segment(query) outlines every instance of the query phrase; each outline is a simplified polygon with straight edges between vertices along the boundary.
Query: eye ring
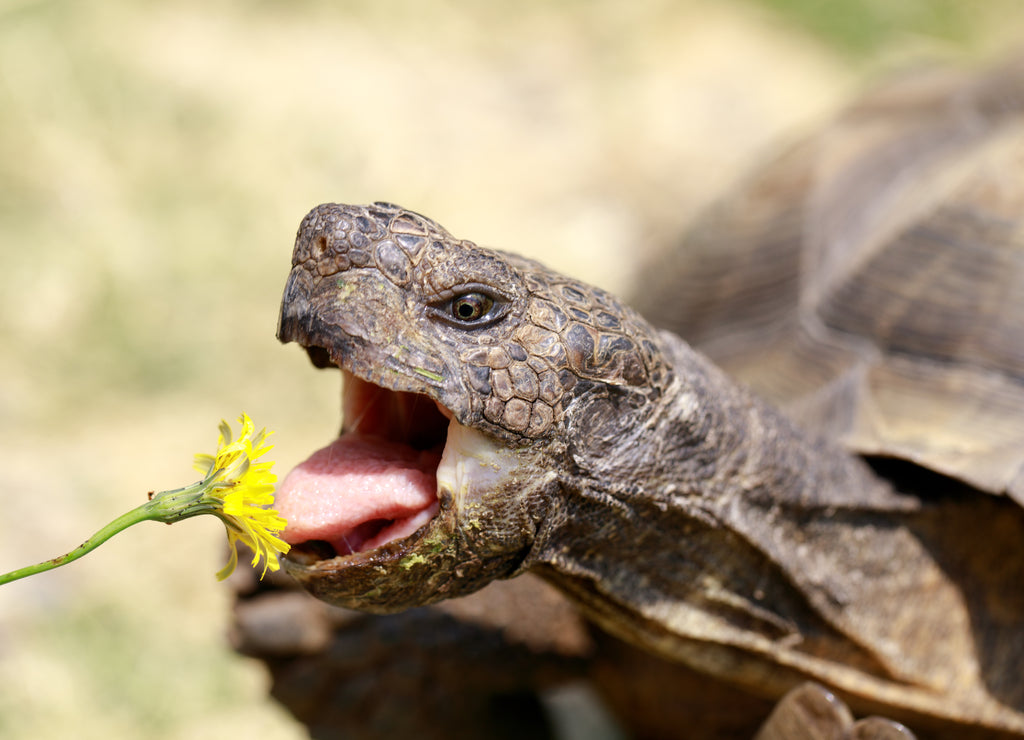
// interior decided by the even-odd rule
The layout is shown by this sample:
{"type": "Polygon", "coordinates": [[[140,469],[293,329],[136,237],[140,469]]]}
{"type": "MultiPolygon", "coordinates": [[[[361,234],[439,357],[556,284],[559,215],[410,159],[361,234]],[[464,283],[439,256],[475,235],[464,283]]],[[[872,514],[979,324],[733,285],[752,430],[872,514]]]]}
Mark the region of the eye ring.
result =
{"type": "Polygon", "coordinates": [[[450,315],[457,322],[468,324],[473,324],[487,317],[494,306],[494,299],[482,292],[471,292],[455,296],[450,303],[450,315]]]}

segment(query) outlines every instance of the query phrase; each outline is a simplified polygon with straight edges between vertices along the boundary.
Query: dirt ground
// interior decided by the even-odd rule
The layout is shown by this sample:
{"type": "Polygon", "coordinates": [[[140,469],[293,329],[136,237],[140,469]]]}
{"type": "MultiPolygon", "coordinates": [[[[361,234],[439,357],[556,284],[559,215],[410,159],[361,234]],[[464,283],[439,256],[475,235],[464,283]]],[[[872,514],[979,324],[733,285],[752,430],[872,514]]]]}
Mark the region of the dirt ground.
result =
{"type": "MultiPolygon", "coordinates": [[[[64,552],[151,491],[190,483],[192,453],[213,450],[217,422],[245,411],[275,432],[280,474],[332,437],[338,425],[337,376],[313,371],[299,349],[277,345],[273,330],[295,229],[306,210],[321,201],[391,200],[436,218],[458,236],[521,252],[613,290],[625,285],[636,253],[666,243],[746,165],[823,119],[854,91],[889,68],[927,57],[974,62],[997,54],[1024,36],[1009,2],[838,2],[831,13],[808,1],[614,0],[391,2],[130,2],[126,0],[7,0],[0,10],[0,572],[64,552]]],[[[0,738],[25,738],[301,738],[305,732],[265,698],[266,680],[259,666],[233,655],[225,642],[231,595],[213,578],[224,558],[222,526],[205,518],[173,526],[141,524],[68,568],[0,588],[0,738]]]]}

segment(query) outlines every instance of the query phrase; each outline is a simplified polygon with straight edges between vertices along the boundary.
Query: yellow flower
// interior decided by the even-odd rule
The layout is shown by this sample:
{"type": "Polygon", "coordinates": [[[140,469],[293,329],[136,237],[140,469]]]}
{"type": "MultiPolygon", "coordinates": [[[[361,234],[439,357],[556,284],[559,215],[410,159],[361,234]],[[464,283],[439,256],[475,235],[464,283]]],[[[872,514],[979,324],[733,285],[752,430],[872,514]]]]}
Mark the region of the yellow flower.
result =
{"type": "Polygon", "coordinates": [[[196,454],[195,468],[206,476],[200,485],[206,486],[204,497],[214,504],[213,514],[222,520],[226,526],[230,550],[230,562],[216,575],[221,581],[233,572],[237,564],[236,544],[241,541],[253,551],[252,566],[257,566],[261,558],[265,559],[261,579],[267,570],[276,571],[279,567],[278,554],[286,553],[290,546],[276,535],[286,527],[286,521],[272,508],[276,476],[270,472],[272,462],[257,461],[273,447],[265,443],[269,434],[263,429],[257,434],[252,420],[244,413],[240,416],[241,430],[238,440],[233,441],[231,427],[225,422],[221,421],[217,452],[213,455],[196,454]]]}
{"type": "Polygon", "coordinates": [[[278,555],[288,552],[290,546],[277,536],[286,527],[286,522],[273,508],[275,475],[271,472],[272,462],[258,460],[273,447],[265,443],[269,433],[263,430],[256,434],[252,420],[244,413],[240,416],[241,430],[239,438],[233,441],[230,425],[221,421],[217,452],[213,455],[197,454],[194,464],[204,476],[203,480],[182,488],[151,494],[149,501],[117,517],[72,551],[56,558],[0,575],[1,585],[65,565],[90,552],[124,529],[144,521],[157,521],[169,524],[203,514],[214,514],[225,524],[231,552],[229,563],[216,575],[222,580],[233,572],[237,564],[237,543],[245,543],[253,552],[252,566],[256,567],[262,557],[265,561],[260,577],[279,568],[278,555]]]}

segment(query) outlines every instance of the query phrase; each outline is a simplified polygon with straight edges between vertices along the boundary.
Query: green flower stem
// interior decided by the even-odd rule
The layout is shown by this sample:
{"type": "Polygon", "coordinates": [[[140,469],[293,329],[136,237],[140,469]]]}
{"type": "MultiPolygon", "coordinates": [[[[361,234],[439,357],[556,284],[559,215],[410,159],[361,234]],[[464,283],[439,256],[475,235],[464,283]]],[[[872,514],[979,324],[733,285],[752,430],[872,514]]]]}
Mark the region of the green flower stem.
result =
{"type": "Polygon", "coordinates": [[[159,493],[144,504],[118,517],[106,525],[75,549],[61,556],[0,575],[1,585],[65,565],[84,556],[127,528],[144,521],[160,521],[168,524],[205,513],[213,513],[218,507],[203,495],[208,487],[208,481],[204,481],[183,488],[159,493]]]}

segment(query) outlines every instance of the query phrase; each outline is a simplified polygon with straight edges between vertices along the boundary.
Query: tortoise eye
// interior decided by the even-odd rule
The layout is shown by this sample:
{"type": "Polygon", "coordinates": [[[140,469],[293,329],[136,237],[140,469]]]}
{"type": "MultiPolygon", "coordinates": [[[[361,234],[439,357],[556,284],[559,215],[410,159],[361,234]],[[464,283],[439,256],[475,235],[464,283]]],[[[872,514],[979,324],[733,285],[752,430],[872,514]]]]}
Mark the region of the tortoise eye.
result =
{"type": "Polygon", "coordinates": [[[465,323],[474,323],[486,317],[494,305],[494,299],[480,292],[472,292],[455,297],[451,302],[451,317],[457,321],[465,323]]]}
{"type": "Polygon", "coordinates": [[[502,320],[511,310],[510,300],[503,294],[495,291],[491,287],[475,283],[461,285],[450,289],[450,296],[427,305],[428,315],[460,329],[473,330],[489,327],[502,320]]]}

